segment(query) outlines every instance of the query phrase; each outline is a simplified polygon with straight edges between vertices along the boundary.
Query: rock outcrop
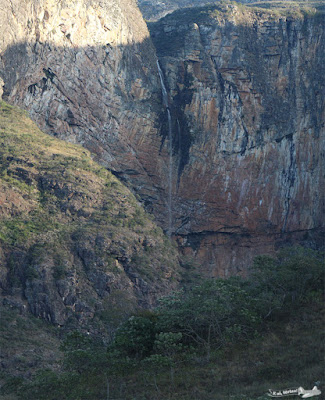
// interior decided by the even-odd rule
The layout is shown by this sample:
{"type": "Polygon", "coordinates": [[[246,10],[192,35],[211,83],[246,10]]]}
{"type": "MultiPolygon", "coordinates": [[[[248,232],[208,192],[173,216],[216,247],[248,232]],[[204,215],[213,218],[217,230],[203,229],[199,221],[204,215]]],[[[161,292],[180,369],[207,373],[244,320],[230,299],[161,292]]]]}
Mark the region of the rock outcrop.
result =
{"type": "MultiPolygon", "coordinates": [[[[209,0],[138,0],[139,7],[146,21],[156,21],[170,13],[179,9],[200,7],[211,4],[225,4],[225,0],[217,0],[213,1],[209,0]]],[[[305,4],[292,2],[288,2],[269,0],[237,0],[236,3],[240,3],[247,4],[254,3],[253,6],[260,6],[270,8],[276,7],[280,10],[289,8],[298,10],[304,6],[307,8],[315,4],[319,7],[324,6],[321,1],[315,0],[310,0],[305,4]]]]}
{"type": "Polygon", "coordinates": [[[144,17],[147,21],[156,21],[161,18],[170,13],[180,8],[199,7],[211,3],[211,1],[207,0],[162,0],[164,1],[158,0],[138,0],[139,7],[144,17]]]}
{"type": "Polygon", "coordinates": [[[324,146],[324,15],[311,10],[309,14],[295,13],[289,15],[231,4],[176,12],[149,27],[157,49],[169,97],[169,106],[172,117],[173,155],[171,164],[169,154],[170,141],[168,116],[162,97],[155,51],[146,26],[134,1],[124,0],[68,0],[56,3],[51,0],[13,1],[0,8],[0,75],[4,82],[4,99],[25,108],[41,128],[52,135],[81,144],[92,152],[97,160],[126,182],[140,197],[147,210],[153,212],[159,224],[167,230],[169,224],[184,254],[194,255],[209,275],[228,275],[242,270],[256,254],[269,252],[282,243],[303,240],[315,246],[323,225],[323,166],[322,150],[324,146]]]}
{"type": "Polygon", "coordinates": [[[274,245],[293,240],[310,240],[315,232],[320,233],[324,226],[324,163],[325,109],[324,104],[325,82],[325,14],[317,13],[311,16],[282,16],[271,11],[256,10],[232,5],[213,6],[196,10],[178,11],[151,25],[151,31],[166,78],[174,124],[174,160],[178,173],[178,179],[174,181],[174,228],[180,244],[199,257],[210,273],[225,275],[239,271],[255,254],[274,250],[274,245]]]}
{"type": "Polygon", "coordinates": [[[90,153],[81,147],[64,142],[40,132],[22,111],[0,102],[1,169],[0,174],[0,300],[5,305],[17,309],[23,314],[29,310],[34,315],[60,326],[76,326],[94,331],[104,328],[103,335],[107,335],[110,329],[133,310],[153,307],[159,297],[177,287],[179,279],[179,268],[177,251],[163,233],[145,213],[133,195],[108,171],[91,160],[90,153]]]}
{"type": "Polygon", "coordinates": [[[123,178],[131,182],[132,186],[140,191],[143,199],[163,206],[160,187],[164,193],[164,184],[161,177],[166,169],[165,156],[167,152],[161,145],[159,118],[162,108],[160,83],[157,69],[155,50],[149,37],[149,32],[140,12],[133,0],[113,0],[97,1],[75,0],[56,2],[52,0],[32,1],[13,0],[4,4],[0,9],[0,75],[4,81],[4,99],[25,109],[43,131],[68,141],[80,143],[94,154],[97,160],[123,178]],[[149,165],[153,158],[156,166],[149,165]]]}

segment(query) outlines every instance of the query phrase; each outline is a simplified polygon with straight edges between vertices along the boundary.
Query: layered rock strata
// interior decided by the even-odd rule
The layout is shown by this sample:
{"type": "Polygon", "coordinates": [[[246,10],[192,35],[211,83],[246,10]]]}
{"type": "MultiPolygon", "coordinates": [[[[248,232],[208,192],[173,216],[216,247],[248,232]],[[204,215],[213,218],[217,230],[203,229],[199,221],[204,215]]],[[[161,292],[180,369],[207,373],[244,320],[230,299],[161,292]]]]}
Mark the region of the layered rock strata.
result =
{"type": "MultiPolygon", "coordinates": [[[[164,203],[161,193],[165,190],[163,177],[167,168],[167,146],[161,147],[159,117],[162,110],[161,89],[157,68],[155,50],[149,37],[149,32],[135,1],[125,0],[113,0],[97,1],[75,0],[56,2],[51,0],[33,1],[12,0],[4,3],[0,10],[0,75],[4,81],[4,99],[25,109],[42,130],[63,139],[81,144],[90,150],[101,163],[132,184],[147,203],[153,202],[163,209],[164,203]]],[[[161,224],[167,217],[163,215],[161,219],[161,224]]]]}
{"type": "Polygon", "coordinates": [[[139,308],[152,308],[156,303],[158,298],[176,288],[180,277],[177,251],[152,220],[145,213],[131,192],[108,171],[91,160],[89,152],[79,146],[66,143],[40,132],[23,112],[0,102],[0,134],[1,142],[0,165],[0,302],[9,307],[16,308],[23,314],[29,310],[37,317],[61,326],[77,326],[95,331],[102,329],[104,336],[131,312],[139,308]]]}
{"type": "Polygon", "coordinates": [[[272,12],[227,5],[222,7],[206,7],[199,12],[179,11],[151,25],[151,31],[165,75],[170,97],[174,122],[174,152],[175,166],[178,170],[178,179],[174,181],[175,229],[180,245],[198,257],[211,274],[228,274],[241,270],[254,254],[272,251],[277,244],[302,240],[309,242],[314,233],[324,231],[324,128],[325,59],[324,14],[318,13],[310,17],[280,16],[272,12]]]}
{"type": "Polygon", "coordinates": [[[195,256],[209,275],[228,275],[242,270],[256,254],[273,251],[279,244],[304,240],[311,245],[317,245],[317,238],[322,229],[324,208],[323,193],[324,103],[324,17],[312,11],[310,15],[287,15],[233,5],[213,6],[197,10],[178,11],[150,27],[159,57],[169,98],[168,102],[172,118],[173,156],[170,164],[169,119],[163,103],[155,53],[147,28],[134,1],[114,0],[97,1],[71,0],[58,3],[48,0],[24,2],[13,0],[0,9],[0,75],[4,82],[4,98],[25,108],[44,131],[67,140],[80,143],[91,151],[99,161],[131,186],[163,227],[167,229],[169,225],[183,253],[195,256]]]}

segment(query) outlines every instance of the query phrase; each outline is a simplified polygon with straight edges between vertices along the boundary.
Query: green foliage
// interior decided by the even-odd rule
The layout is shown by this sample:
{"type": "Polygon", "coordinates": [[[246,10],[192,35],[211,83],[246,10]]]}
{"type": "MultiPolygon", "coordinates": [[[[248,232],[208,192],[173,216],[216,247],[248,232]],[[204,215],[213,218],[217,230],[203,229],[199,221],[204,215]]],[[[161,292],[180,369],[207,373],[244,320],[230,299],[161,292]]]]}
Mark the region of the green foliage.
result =
{"type": "Polygon", "coordinates": [[[65,349],[65,355],[64,364],[67,371],[78,373],[79,375],[83,374],[92,373],[100,373],[103,368],[107,367],[107,356],[105,352],[102,347],[93,342],[89,339],[88,341],[80,336],[77,342],[77,346],[68,348],[66,344],[65,349]]]}
{"type": "Polygon", "coordinates": [[[117,331],[114,346],[126,356],[142,359],[157,354],[169,356],[177,349],[185,349],[189,346],[205,349],[208,360],[212,349],[223,347],[232,342],[240,342],[250,340],[264,328],[264,320],[295,309],[320,294],[324,286],[323,255],[300,247],[280,251],[276,258],[266,256],[256,257],[250,278],[210,279],[193,286],[190,290],[175,292],[161,300],[156,315],[148,317],[132,317],[117,331]]]}
{"type": "Polygon", "coordinates": [[[133,316],[127,321],[117,330],[114,343],[114,347],[120,351],[124,355],[141,359],[149,355],[152,351],[154,344],[156,332],[155,319],[156,319],[155,315],[151,315],[147,316],[133,316]]]}
{"type": "Polygon", "coordinates": [[[255,259],[250,279],[252,293],[258,300],[259,313],[265,318],[276,312],[287,312],[307,301],[312,296],[317,296],[324,288],[324,254],[300,247],[282,249],[275,258],[268,256],[260,256],[255,259]]]}
{"type": "Polygon", "coordinates": [[[31,280],[39,278],[39,275],[37,271],[34,266],[30,265],[28,265],[25,270],[25,279],[27,280],[31,280]]]}
{"type": "Polygon", "coordinates": [[[183,336],[181,332],[159,332],[156,336],[154,343],[154,349],[155,353],[160,354],[166,357],[173,358],[176,354],[181,352],[184,346],[181,342],[183,336]]]}
{"type": "Polygon", "coordinates": [[[32,383],[23,385],[19,393],[21,398],[25,400],[31,400],[36,398],[40,400],[53,400],[61,396],[62,390],[64,383],[60,376],[54,372],[49,370],[45,370],[38,373],[32,383]]]}
{"type": "Polygon", "coordinates": [[[61,348],[64,352],[64,369],[59,373],[49,370],[40,371],[34,378],[32,382],[27,382],[23,384],[18,392],[21,399],[26,400],[55,400],[59,398],[63,400],[86,400],[98,398],[102,398],[106,388],[106,370],[108,367],[108,357],[102,344],[79,332],[73,332],[65,338],[61,348]]]}
{"type": "Polygon", "coordinates": [[[202,346],[206,349],[207,354],[207,358],[209,358],[211,346],[222,346],[230,341],[246,339],[252,337],[255,333],[259,325],[260,321],[259,317],[255,310],[255,300],[250,295],[248,291],[244,289],[244,284],[241,280],[233,278],[228,280],[216,279],[218,280],[208,280],[199,285],[194,287],[190,292],[184,293],[180,292],[162,300],[159,308],[161,328],[177,332],[181,332],[184,338],[184,342],[191,345],[202,346]]]}
{"type": "Polygon", "coordinates": [[[170,366],[171,361],[169,357],[161,354],[153,354],[148,357],[142,360],[141,363],[144,368],[148,370],[152,368],[154,368],[154,370],[161,369],[165,368],[170,366]]]}
{"type": "Polygon", "coordinates": [[[75,331],[67,335],[61,346],[61,349],[66,353],[72,352],[78,350],[85,350],[89,349],[92,343],[91,339],[87,335],[83,334],[78,331],[75,331]]]}
{"type": "Polygon", "coordinates": [[[53,277],[55,280],[59,280],[64,278],[65,277],[67,273],[66,266],[61,264],[57,264],[59,265],[55,265],[53,269],[53,277]]]}
{"type": "Polygon", "coordinates": [[[0,395],[4,395],[9,394],[13,392],[16,392],[23,383],[23,378],[19,377],[11,377],[7,379],[5,383],[0,389],[0,395]]]}
{"type": "Polygon", "coordinates": [[[185,291],[178,291],[163,299],[155,312],[144,312],[135,315],[122,323],[116,332],[114,341],[107,346],[86,334],[74,332],[67,336],[62,347],[64,358],[61,372],[43,371],[30,382],[22,384],[18,382],[8,383],[8,389],[19,386],[19,397],[23,400],[39,399],[94,400],[107,398],[109,387],[111,398],[136,399],[192,399],[195,392],[198,399],[247,399],[262,398],[270,384],[270,379],[281,386],[309,385],[311,379],[319,378],[322,364],[322,352],[319,347],[323,340],[321,303],[317,300],[323,289],[323,255],[309,250],[296,248],[280,251],[275,258],[262,256],[256,259],[250,275],[247,279],[239,278],[206,280],[185,291]],[[290,313],[283,324],[282,312],[290,308],[290,313]],[[280,307],[267,316],[266,311],[275,306],[280,307]],[[284,294],[286,299],[278,304],[277,299],[284,294]]]}

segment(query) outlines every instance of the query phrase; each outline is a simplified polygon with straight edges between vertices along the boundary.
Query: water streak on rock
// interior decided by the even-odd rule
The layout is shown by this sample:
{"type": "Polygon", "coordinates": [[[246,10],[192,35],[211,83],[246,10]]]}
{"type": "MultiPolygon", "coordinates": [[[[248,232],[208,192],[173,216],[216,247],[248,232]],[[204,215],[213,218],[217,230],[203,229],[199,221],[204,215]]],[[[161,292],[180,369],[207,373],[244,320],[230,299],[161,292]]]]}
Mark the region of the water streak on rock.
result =
{"type": "Polygon", "coordinates": [[[173,141],[172,120],[170,110],[169,108],[168,95],[164,80],[163,74],[158,59],[157,61],[157,65],[161,84],[163,100],[163,103],[166,108],[168,120],[168,147],[169,155],[168,178],[168,202],[167,206],[168,216],[168,225],[167,232],[168,236],[171,236],[173,229],[172,224],[173,226],[172,219],[172,194],[173,172],[173,141]]]}

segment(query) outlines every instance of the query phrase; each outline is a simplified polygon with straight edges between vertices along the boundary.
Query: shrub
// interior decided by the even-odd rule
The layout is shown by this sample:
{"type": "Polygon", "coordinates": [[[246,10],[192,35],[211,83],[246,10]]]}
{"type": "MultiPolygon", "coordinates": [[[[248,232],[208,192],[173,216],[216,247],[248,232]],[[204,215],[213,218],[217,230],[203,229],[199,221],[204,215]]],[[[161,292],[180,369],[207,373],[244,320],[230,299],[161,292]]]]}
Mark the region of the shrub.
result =
{"type": "Polygon", "coordinates": [[[250,278],[251,291],[258,300],[259,312],[264,318],[281,311],[290,311],[292,307],[296,307],[302,304],[308,300],[312,294],[323,292],[324,286],[324,255],[313,250],[300,247],[292,248],[282,249],[275,258],[268,256],[260,256],[255,259],[250,278]]]}

